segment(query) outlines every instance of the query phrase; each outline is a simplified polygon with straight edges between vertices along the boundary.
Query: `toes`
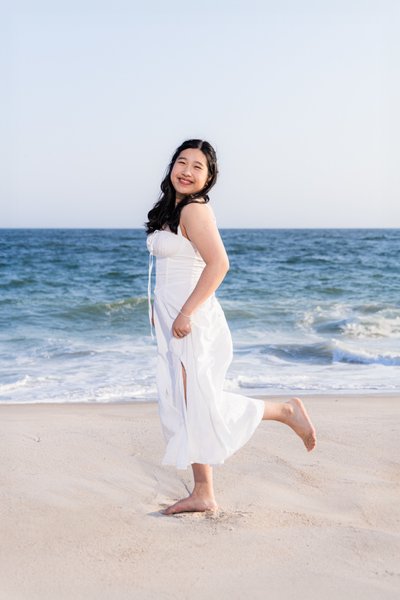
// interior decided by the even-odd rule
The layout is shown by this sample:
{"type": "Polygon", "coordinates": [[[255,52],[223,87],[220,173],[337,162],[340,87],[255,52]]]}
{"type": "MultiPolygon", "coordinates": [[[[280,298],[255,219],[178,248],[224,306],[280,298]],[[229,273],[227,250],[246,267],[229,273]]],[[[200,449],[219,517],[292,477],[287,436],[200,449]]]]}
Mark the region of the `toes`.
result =
{"type": "Polygon", "coordinates": [[[302,401],[298,398],[292,398],[291,403],[297,413],[297,417],[298,423],[297,427],[292,427],[296,432],[302,438],[307,450],[310,452],[315,448],[316,444],[316,436],[314,428],[302,401]]]}
{"type": "Polygon", "coordinates": [[[187,500],[180,501],[169,507],[160,511],[161,514],[167,515],[173,515],[185,512],[204,512],[215,511],[219,508],[216,503],[203,501],[203,502],[196,501],[198,502],[187,500]]]}
{"type": "Polygon", "coordinates": [[[166,508],[159,511],[161,514],[168,515],[174,514],[177,512],[179,512],[179,505],[182,503],[178,502],[166,508]]]}
{"type": "Polygon", "coordinates": [[[162,514],[167,516],[175,514],[178,512],[182,512],[178,509],[176,510],[172,507],[170,507],[166,509],[160,511],[161,513],[162,514]]]}
{"type": "Polygon", "coordinates": [[[305,443],[306,447],[309,452],[311,451],[315,448],[316,444],[316,438],[314,433],[313,433],[309,435],[305,441],[305,443]]]}
{"type": "Polygon", "coordinates": [[[181,500],[161,511],[160,512],[165,515],[172,515],[177,514],[182,512],[186,512],[191,510],[190,505],[187,501],[183,500],[181,500]]]}

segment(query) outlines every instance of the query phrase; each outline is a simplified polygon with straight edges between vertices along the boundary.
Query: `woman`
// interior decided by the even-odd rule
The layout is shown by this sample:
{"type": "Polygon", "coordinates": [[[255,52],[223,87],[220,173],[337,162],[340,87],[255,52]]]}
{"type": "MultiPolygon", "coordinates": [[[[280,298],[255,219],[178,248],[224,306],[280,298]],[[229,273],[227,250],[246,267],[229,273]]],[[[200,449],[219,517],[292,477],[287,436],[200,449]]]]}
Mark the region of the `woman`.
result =
{"type": "Polygon", "coordinates": [[[224,378],[232,358],[232,345],[230,332],[222,309],[214,294],[229,270],[229,261],[209,204],[208,192],[216,182],[218,170],[215,151],[208,142],[200,140],[188,140],[177,149],[172,158],[166,176],[162,182],[160,199],[149,212],[146,227],[148,235],[147,242],[151,260],[156,255],[156,280],[153,309],[150,301],[151,265],[149,271],[149,297],[150,319],[155,328],[158,348],[157,379],[160,417],[167,445],[163,463],[182,468],[192,467],[195,487],[189,497],[180,500],[163,511],[167,515],[190,511],[205,511],[217,509],[212,480],[212,465],[220,464],[248,441],[261,420],[275,420],[289,425],[302,439],[309,452],[315,447],[316,437],[314,428],[301,401],[296,398],[284,403],[262,401],[223,391],[224,378]]]}

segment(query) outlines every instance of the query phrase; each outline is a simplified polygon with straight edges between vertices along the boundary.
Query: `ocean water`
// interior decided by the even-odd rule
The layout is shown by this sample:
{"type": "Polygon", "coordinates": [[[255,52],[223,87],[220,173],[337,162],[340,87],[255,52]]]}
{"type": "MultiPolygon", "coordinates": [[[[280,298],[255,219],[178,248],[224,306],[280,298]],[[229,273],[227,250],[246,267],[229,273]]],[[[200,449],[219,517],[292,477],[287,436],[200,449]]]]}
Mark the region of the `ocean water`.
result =
{"type": "MultiPolygon", "coordinates": [[[[230,271],[217,293],[231,328],[234,344],[234,360],[228,374],[225,388],[247,394],[292,394],[351,392],[400,392],[400,230],[225,230],[221,231],[230,259],[230,271]]],[[[155,399],[156,346],[150,335],[147,308],[147,279],[148,257],[143,230],[1,230],[0,235],[0,402],[104,402],[155,399]]]]}

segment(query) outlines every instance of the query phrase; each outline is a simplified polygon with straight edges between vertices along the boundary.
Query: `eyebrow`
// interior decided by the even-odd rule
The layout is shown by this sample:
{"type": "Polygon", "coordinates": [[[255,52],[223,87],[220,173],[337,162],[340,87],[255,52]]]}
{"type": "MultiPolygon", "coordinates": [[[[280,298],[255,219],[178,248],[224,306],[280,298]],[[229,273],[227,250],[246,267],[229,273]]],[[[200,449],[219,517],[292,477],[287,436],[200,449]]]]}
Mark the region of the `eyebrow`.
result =
{"type": "MultiPolygon", "coordinates": [[[[204,167],[205,165],[205,164],[201,162],[196,160],[195,162],[194,160],[194,164],[198,164],[204,167]]],[[[185,157],[181,156],[176,160],[183,160],[187,161],[188,159],[185,157]]]]}

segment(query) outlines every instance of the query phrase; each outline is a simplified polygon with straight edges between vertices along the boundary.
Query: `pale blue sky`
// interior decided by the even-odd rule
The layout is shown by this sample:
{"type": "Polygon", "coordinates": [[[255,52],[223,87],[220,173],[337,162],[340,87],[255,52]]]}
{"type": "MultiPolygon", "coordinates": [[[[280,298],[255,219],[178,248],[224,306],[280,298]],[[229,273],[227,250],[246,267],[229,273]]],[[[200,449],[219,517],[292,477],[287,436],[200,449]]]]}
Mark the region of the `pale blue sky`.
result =
{"type": "Polygon", "coordinates": [[[399,126],[400,3],[396,1],[245,1],[225,0],[122,2],[49,1],[15,2],[2,9],[0,24],[0,73],[2,82],[0,218],[1,227],[140,227],[159,192],[159,185],[174,149],[184,140],[196,136],[210,141],[218,149],[221,177],[210,196],[220,227],[400,227],[399,126]]]}

